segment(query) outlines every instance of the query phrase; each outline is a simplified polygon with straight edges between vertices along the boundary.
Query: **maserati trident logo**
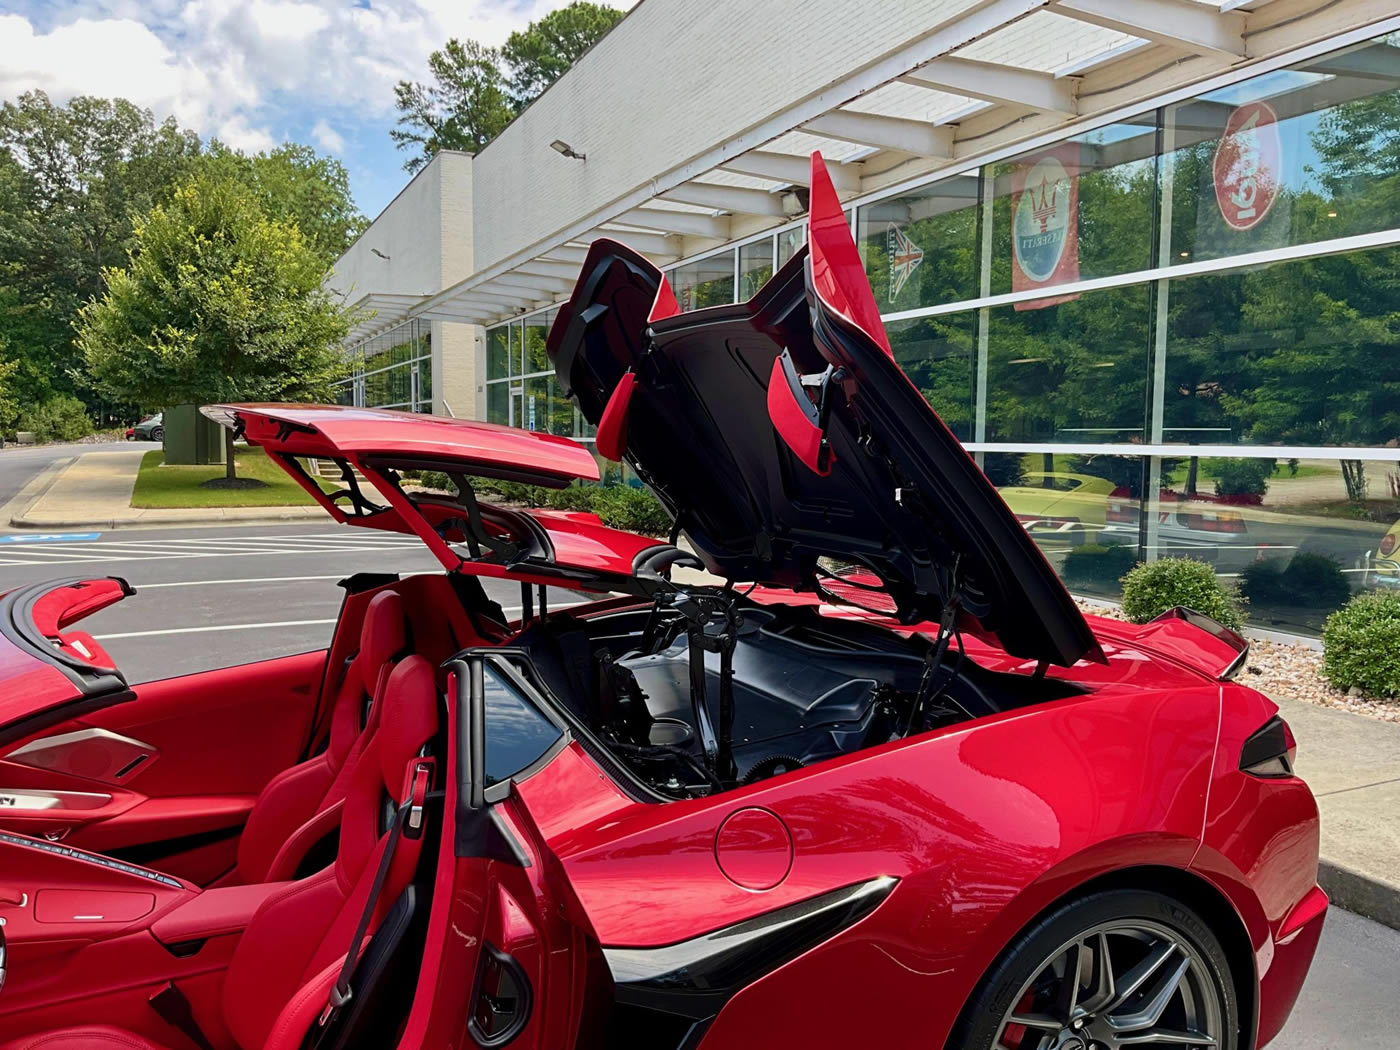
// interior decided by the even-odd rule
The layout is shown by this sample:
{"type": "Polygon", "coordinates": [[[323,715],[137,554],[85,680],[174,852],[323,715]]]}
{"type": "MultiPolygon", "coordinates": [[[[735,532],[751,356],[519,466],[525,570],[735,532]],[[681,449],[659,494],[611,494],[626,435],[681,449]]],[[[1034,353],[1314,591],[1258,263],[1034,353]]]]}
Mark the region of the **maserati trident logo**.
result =
{"type": "Polygon", "coordinates": [[[887,252],[890,264],[890,284],[889,299],[892,303],[897,298],[907,282],[920,265],[924,257],[924,251],[906,234],[901,226],[891,223],[888,228],[887,237],[887,252]]]}

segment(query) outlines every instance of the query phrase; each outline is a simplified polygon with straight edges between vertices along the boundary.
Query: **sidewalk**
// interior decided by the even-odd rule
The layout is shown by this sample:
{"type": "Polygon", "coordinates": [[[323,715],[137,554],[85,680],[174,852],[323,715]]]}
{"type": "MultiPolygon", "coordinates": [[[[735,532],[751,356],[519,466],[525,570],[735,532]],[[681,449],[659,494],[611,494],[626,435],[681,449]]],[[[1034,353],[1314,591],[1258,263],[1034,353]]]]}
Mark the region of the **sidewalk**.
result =
{"type": "Polygon", "coordinates": [[[317,506],[142,509],[130,506],[133,489],[145,449],[129,451],[86,453],[36,478],[4,509],[5,519],[0,524],[20,529],[63,529],[143,527],[216,523],[254,523],[325,517],[325,512],[317,506]]]}
{"type": "Polygon", "coordinates": [[[1321,816],[1321,870],[1319,881],[1336,905],[1400,930],[1400,725],[1294,700],[1275,697],[1298,742],[1297,772],[1308,782],[1317,798],[1321,816]]]}

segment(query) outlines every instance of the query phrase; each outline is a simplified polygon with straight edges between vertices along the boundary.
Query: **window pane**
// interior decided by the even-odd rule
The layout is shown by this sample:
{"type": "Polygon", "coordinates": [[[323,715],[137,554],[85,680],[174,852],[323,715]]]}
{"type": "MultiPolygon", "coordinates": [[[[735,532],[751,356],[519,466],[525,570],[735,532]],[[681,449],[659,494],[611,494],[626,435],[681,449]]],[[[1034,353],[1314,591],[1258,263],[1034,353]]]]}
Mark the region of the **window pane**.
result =
{"type": "Polygon", "coordinates": [[[1001,307],[988,311],[987,441],[1134,442],[1143,440],[1148,362],[1149,289],[1143,285],[1001,307]]]}
{"type": "Polygon", "coordinates": [[[1380,248],[1170,281],[1163,439],[1168,442],[1380,446],[1394,443],[1400,422],[1400,406],[1394,393],[1400,386],[1400,328],[1394,320],[1400,312],[1400,248],[1380,248]]]}
{"type": "Polygon", "coordinates": [[[1107,126],[990,167],[994,183],[992,234],[991,293],[999,294],[1136,271],[1151,265],[1156,173],[1156,114],[1144,114],[1133,122],[1107,126]]]}
{"type": "Polygon", "coordinates": [[[880,201],[859,209],[858,235],[868,275],[881,311],[906,310],[975,298],[979,291],[980,252],[978,247],[979,177],[974,173],[943,180],[904,196],[880,201]]]}
{"type": "Polygon", "coordinates": [[[975,312],[894,322],[886,326],[896,360],[946,424],[960,440],[971,440],[975,410],[975,391],[973,381],[973,365],[975,350],[975,312]]]}
{"type": "Polygon", "coordinates": [[[487,330],[486,336],[487,344],[487,380],[506,378],[509,374],[509,341],[510,325],[504,325],[487,330]]]}
{"type": "Polygon", "coordinates": [[[805,242],[805,226],[800,226],[777,233],[777,265],[781,268],[805,242]]]}
{"type": "Polygon", "coordinates": [[[487,399],[487,422],[505,425],[510,424],[509,411],[509,382],[504,382],[488,383],[486,387],[487,399]]]}
{"type": "Polygon", "coordinates": [[[560,730],[489,666],[484,669],[485,731],[485,785],[489,786],[507,780],[539,759],[562,735],[560,730]]]}
{"type": "Polygon", "coordinates": [[[740,301],[745,301],[753,296],[773,274],[773,249],[771,237],[739,247],[740,288],[738,297],[740,301]]]}
{"type": "Polygon", "coordinates": [[[729,304],[735,302],[734,273],[735,258],[732,250],[672,270],[667,276],[683,312],[721,304],[729,304]]]}
{"type": "Polygon", "coordinates": [[[1177,264],[1400,227],[1400,64],[1395,59],[1400,33],[1252,79],[1176,105],[1166,111],[1168,141],[1175,149],[1164,161],[1172,170],[1172,226],[1171,261],[1177,264]]]}
{"type": "Polygon", "coordinates": [[[983,468],[1009,506],[1073,592],[1115,598],[1121,593],[1120,577],[1138,560],[1143,462],[1142,457],[1065,454],[982,453],[983,468]]]}
{"type": "Polygon", "coordinates": [[[548,333],[549,317],[544,313],[537,313],[524,319],[523,338],[523,375],[549,370],[550,366],[545,346],[548,333]]]}

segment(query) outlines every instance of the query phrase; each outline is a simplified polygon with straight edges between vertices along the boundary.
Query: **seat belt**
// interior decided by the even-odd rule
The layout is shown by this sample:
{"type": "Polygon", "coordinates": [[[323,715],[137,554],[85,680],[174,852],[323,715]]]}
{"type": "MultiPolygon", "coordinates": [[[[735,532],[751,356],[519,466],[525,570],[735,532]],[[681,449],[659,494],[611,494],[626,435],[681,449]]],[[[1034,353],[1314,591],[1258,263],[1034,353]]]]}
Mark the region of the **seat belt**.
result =
{"type": "Polygon", "coordinates": [[[362,913],[356,927],[339,974],[329,993],[328,1000],[317,1022],[318,1027],[325,1029],[353,997],[350,981],[362,951],[363,944],[390,870],[399,840],[405,837],[412,839],[420,838],[423,831],[426,804],[433,766],[431,758],[415,759],[415,768],[407,797],[396,810],[385,847],[362,913]]]}

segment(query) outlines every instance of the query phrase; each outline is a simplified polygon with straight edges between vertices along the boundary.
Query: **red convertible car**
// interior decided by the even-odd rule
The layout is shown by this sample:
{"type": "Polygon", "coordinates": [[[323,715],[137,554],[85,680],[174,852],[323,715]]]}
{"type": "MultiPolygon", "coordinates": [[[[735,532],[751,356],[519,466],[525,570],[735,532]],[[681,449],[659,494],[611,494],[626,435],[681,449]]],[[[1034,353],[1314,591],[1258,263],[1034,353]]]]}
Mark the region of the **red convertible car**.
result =
{"type": "Polygon", "coordinates": [[[1269,699],[1231,680],[1246,652],[1240,637],[1185,609],[1142,627],[1084,617],[1005,504],[895,364],[847,224],[817,158],[809,242],[750,302],[681,314],[658,269],[619,243],[596,242],[548,343],[561,385],[597,428],[598,452],[628,461],[675,517],[669,541],[616,532],[589,515],[522,510],[477,499],[481,478],[559,486],[599,476],[594,455],[571,440],[484,424],[355,408],[233,404],[209,410],[296,477],[340,524],[416,534],[443,564],[440,574],[350,576],[329,650],[133,685],[77,621],[132,591],[122,579],[76,579],[14,589],[0,598],[0,1040],[2,1050],[595,1047],[719,1050],[925,1046],[978,1050],[1254,1049],[1278,1035],[1309,968],[1324,920],[1315,800],[1292,768],[1294,740],[1269,699]],[[516,581],[526,612],[509,621],[480,579],[516,581]],[[307,468],[309,459],[339,464],[344,485],[327,493],[307,468]],[[451,477],[451,494],[408,484],[425,469],[451,477]],[[587,604],[548,607],[557,587],[580,592],[587,604]]]}

